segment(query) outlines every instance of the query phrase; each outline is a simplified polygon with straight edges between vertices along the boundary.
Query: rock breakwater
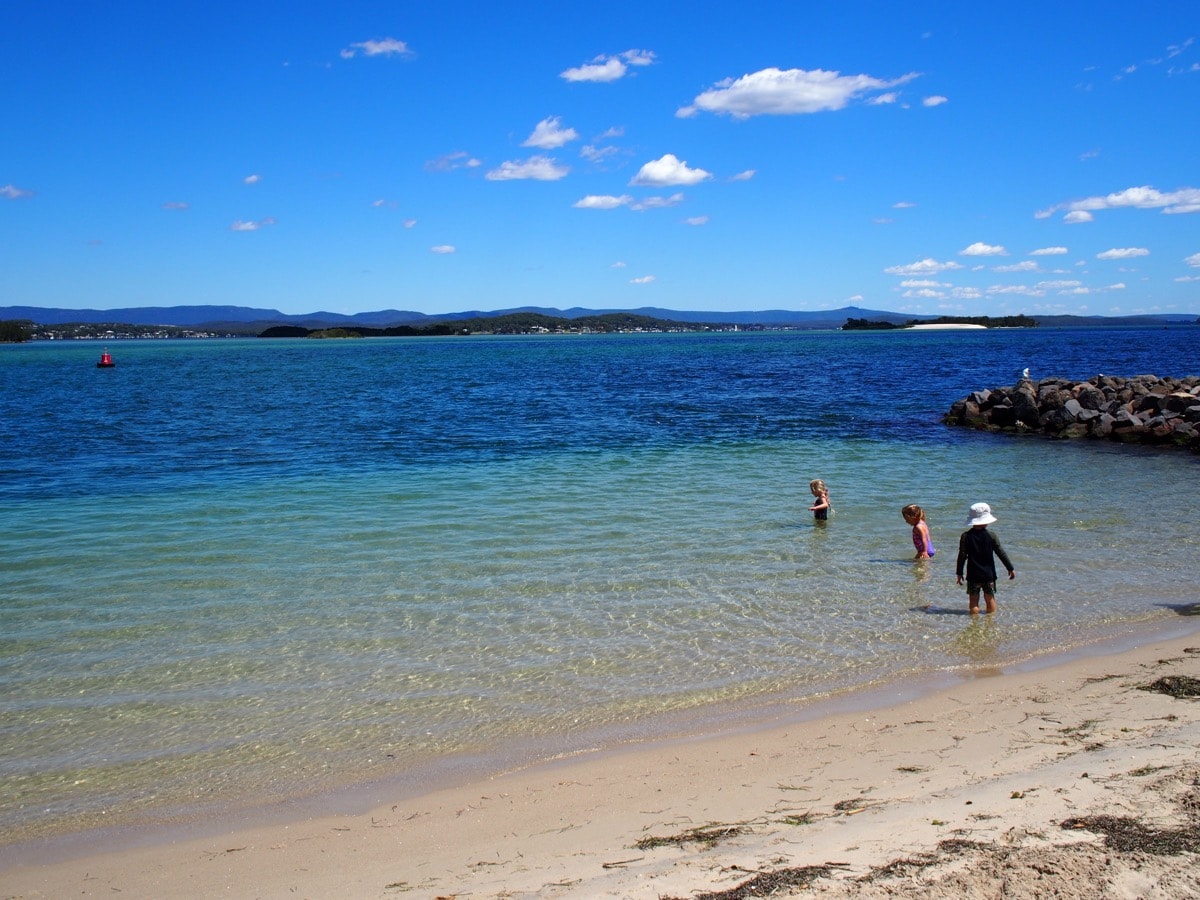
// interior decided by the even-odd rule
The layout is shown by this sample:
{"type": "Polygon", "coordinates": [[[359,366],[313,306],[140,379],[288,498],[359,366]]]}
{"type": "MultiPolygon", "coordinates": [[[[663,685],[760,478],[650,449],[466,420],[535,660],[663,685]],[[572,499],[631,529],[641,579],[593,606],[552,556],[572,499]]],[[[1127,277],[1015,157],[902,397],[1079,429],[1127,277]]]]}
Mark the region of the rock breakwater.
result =
{"type": "Polygon", "coordinates": [[[992,431],[1041,434],[1056,438],[1101,438],[1131,443],[1179,445],[1200,453],[1200,375],[1177,378],[1140,375],[1128,378],[1100,375],[1081,383],[1053,377],[1037,381],[1024,377],[1013,386],[979,390],[954,403],[943,419],[946,424],[992,431]]]}

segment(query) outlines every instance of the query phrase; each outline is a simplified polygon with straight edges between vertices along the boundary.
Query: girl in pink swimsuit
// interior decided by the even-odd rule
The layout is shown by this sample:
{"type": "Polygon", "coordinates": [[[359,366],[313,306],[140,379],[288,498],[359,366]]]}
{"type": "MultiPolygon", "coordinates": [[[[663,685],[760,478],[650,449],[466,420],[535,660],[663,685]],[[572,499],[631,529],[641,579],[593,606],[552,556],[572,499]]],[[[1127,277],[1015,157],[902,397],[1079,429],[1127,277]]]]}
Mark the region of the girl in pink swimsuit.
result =
{"type": "Polygon", "coordinates": [[[915,504],[909,504],[902,509],[902,516],[907,523],[912,526],[912,538],[916,553],[915,560],[919,560],[931,558],[935,555],[936,551],[933,545],[929,529],[926,523],[923,509],[915,504]]]}

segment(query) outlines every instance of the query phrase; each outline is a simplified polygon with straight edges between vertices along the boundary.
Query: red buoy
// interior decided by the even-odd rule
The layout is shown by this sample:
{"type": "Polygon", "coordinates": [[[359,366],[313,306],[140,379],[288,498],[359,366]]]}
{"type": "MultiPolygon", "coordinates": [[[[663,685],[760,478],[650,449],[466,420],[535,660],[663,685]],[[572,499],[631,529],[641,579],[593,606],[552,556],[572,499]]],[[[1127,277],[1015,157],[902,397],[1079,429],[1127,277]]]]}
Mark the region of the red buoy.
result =
{"type": "Polygon", "coordinates": [[[115,365],[108,350],[106,348],[102,353],[100,360],[96,364],[97,368],[113,368],[115,365]]]}

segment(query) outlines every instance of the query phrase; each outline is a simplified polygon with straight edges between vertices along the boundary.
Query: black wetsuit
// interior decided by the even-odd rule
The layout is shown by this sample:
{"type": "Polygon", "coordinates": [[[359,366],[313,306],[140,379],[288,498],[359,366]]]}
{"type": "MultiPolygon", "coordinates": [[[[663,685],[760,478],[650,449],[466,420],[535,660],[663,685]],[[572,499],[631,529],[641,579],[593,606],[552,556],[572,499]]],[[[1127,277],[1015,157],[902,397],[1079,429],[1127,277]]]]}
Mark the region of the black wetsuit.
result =
{"type": "Polygon", "coordinates": [[[997,576],[993,554],[1000,559],[1008,572],[1015,571],[997,536],[986,528],[973,527],[961,533],[956,568],[956,575],[963,578],[965,562],[965,577],[968,584],[990,584],[996,581],[997,576]]]}

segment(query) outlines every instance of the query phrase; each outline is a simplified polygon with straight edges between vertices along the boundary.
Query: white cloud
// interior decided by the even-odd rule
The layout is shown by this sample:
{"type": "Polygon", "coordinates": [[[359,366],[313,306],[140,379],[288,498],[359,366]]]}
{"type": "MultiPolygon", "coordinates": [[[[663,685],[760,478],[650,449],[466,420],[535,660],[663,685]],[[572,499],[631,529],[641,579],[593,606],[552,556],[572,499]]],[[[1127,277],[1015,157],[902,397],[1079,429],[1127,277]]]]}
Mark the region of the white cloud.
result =
{"type": "Polygon", "coordinates": [[[428,171],[453,171],[460,168],[476,168],[482,165],[480,160],[471,156],[464,151],[456,151],[427,162],[424,167],[428,171]]]}
{"type": "Polygon", "coordinates": [[[600,162],[609,157],[615,155],[621,151],[616,146],[598,147],[590,144],[581,147],[579,153],[580,157],[590,162],[600,162]]]}
{"type": "Polygon", "coordinates": [[[672,207],[682,203],[685,198],[683,193],[678,192],[668,197],[657,196],[646,198],[630,204],[630,209],[637,211],[643,211],[651,209],[666,208],[672,207]]]}
{"type": "Polygon", "coordinates": [[[260,174],[255,173],[248,176],[243,179],[244,184],[251,185],[256,184],[260,182],[262,178],[260,174]]]}
{"type": "Polygon", "coordinates": [[[25,199],[34,196],[34,192],[18,188],[11,184],[7,184],[0,188],[0,197],[9,200],[25,199]]]}
{"type": "Polygon", "coordinates": [[[729,181],[734,182],[747,181],[752,179],[757,173],[755,169],[748,169],[730,177],[729,181]]]}
{"type": "Polygon", "coordinates": [[[869,105],[885,105],[892,104],[898,101],[900,95],[896,92],[887,92],[872,98],[867,101],[869,105]]]}
{"type": "Polygon", "coordinates": [[[1035,272],[1040,271],[1038,264],[1034,261],[1030,260],[1025,260],[1018,263],[1007,265],[993,267],[993,271],[1000,273],[1012,273],[1035,272]]]}
{"type": "Polygon", "coordinates": [[[842,109],[852,100],[863,94],[890,89],[918,77],[914,72],[892,80],[884,80],[865,75],[844,76],[835,71],[792,69],[787,70],[771,67],[737,78],[724,79],[696,97],[692,104],[677,110],[677,117],[689,117],[703,111],[743,118],[759,115],[790,115],[842,109]]]}
{"type": "Polygon", "coordinates": [[[1113,248],[1097,254],[1095,258],[1105,260],[1130,259],[1149,255],[1149,250],[1145,248],[1113,248]]]}
{"type": "Polygon", "coordinates": [[[162,204],[162,208],[166,210],[177,211],[183,211],[189,209],[189,203],[178,201],[169,201],[162,204]]]}
{"type": "MultiPolygon", "coordinates": [[[[1090,213],[1101,210],[1122,208],[1159,209],[1166,214],[1180,214],[1200,212],[1200,189],[1189,187],[1170,192],[1161,192],[1151,186],[1138,186],[1101,196],[1097,196],[1061,203],[1035,213],[1037,219],[1047,218],[1060,211],[1068,212],[1066,220],[1070,221],[1070,213],[1090,213]]],[[[1090,214],[1086,221],[1092,220],[1090,214]]]]}
{"type": "Polygon", "coordinates": [[[610,195],[588,195],[573,203],[574,208],[585,209],[608,210],[623,207],[636,211],[673,207],[683,202],[685,198],[683,193],[679,192],[667,197],[657,196],[637,200],[632,196],[627,194],[618,196],[610,195]]]}
{"type": "Polygon", "coordinates": [[[897,209],[903,209],[914,208],[918,205],[916,203],[907,201],[900,201],[893,204],[892,208],[897,209]]]}
{"type": "Polygon", "coordinates": [[[648,284],[653,282],[656,280],[656,276],[652,275],[638,277],[630,280],[630,284],[648,284]]]}
{"type": "Polygon", "coordinates": [[[687,225],[700,226],[707,224],[710,220],[710,216],[705,215],[687,218],[685,221],[687,225]]]}
{"type": "Polygon", "coordinates": [[[1054,246],[1037,249],[1031,252],[1030,256],[1036,256],[1061,255],[1069,253],[1068,248],[1059,246],[1054,246]]]}
{"type": "Polygon", "coordinates": [[[410,218],[404,220],[402,224],[405,229],[410,229],[416,226],[418,220],[414,218],[410,218]]]}
{"type": "Polygon", "coordinates": [[[570,172],[569,167],[561,166],[552,158],[540,155],[536,155],[525,161],[506,161],[497,168],[488,172],[485,177],[489,180],[497,181],[512,180],[530,180],[553,181],[560,180],[570,172]]]}
{"type": "Polygon", "coordinates": [[[1094,217],[1092,213],[1081,210],[1075,210],[1066,214],[1063,219],[1064,223],[1069,224],[1077,224],[1090,222],[1094,221],[1094,217]]]}
{"type": "Polygon", "coordinates": [[[578,67],[568,69],[560,73],[560,77],[570,82],[609,82],[618,80],[626,75],[630,66],[639,67],[651,65],[656,55],[651,51],[639,50],[629,50],[617,55],[599,55],[590,62],[578,67]]]}
{"type": "Polygon", "coordinates": [[[1195,41],[1194,37],[1190,37],[1179,44],[1173,45],[1168,45],[1166,56],[1167,60],[1180,54],[1190,47],[1195,41]]]}
{"type": "Polygon", "coordinates": [[[456,248],[454,245],[444,244],[442,245],[435,245],[430,248],[431,252],[441,255],[447,255],[456,253],[456,248]]]}
{"type": "Polygon", "coordinates": [[[1004,295],[1013,294],[1036,297],[1044,296],[1044,291],[1040,291],[1025,285],[993,285],[986,290],[989,295],[1004,295]]]}
{"type": "Polygon", "coordinates": [[[544,149],[555,149],[577,139],[580,135],[572,128],[561,128],[561,117],[554,116],[546,118],[539,122],[530,136],[523,142],[522,146],[544,149]]]}
{"type": "Polygon", "coordinates": [[[933,95],[923,99],[922,104],[926,107],[935,107],[943,104],[949,102],[947,97],[939,95],[933,95]]]}
{"type": "Polygon", "coordinates": [[[1002,246],[996,245],[990,245],[980,242],[976,242],[960,251],[959,255],[972,256],[1003,256],[1008,255],[1008,251],[1002,246]]]}
{"type": "Polygon", "coordinates": [[[405,42],[390,37],[379,40],[371,40],[353,43],[347,48],[340,51],[341,57],[347,59],[354,58],[360,52],[367,57],[382,56],[409,56],[414,55],[405,42]]]}
{"type": "Polygon", "coordinates": [[[1184,261],[1187,265],[1194,267],[1200,267],[1200,252],[1197,253],[1185,258],[1184,261]]]}
{"type": "Polygon", "coordinates": [[[907,288],[948,288],[952,286],[948,283],[945,283],[924,279],[914,279],[901,282],[901,286],[907,288]]]}
{"type": "Polygon", "coordinates": [[[611,82],[621,78],[627,73],[627,67],[619,59],[612,57],[600,57],[591,63],[568,69],[560,73],[560,77],[571,82],[611,82]]]}
{"type": "Polygon", "coordinates": [[[573,208],[607,210],[631,204],[634,198],[629,195],[614,196],[610,195],[588,195],[573,204],[573,208]]]}
{"type": "Polygon", "coordinates": [[[902,276],[923,276],[934,275],[943,271],[961,269],[961,265],[955,261],[940,262],[931,258],[927,258],[916,262],[904,265],[885,268],[884,273],[902,276]]]}
{"type": "Polygon", "coordinates": [[[652,186],[693,185],[712,178],[710,173],[702,169],[692,169],[669,152],[659,159],[646,163],[630,182],[631,185],[652,186]]]}
{"type": "Polygon", "coordinates": [[[272,217],[268,217],[258,221],[254,221],[238,220],[230,225],[230,230],[240,232],[252,232],[276,224],[276,219],[272,217]]]}
{"type": "Polygon", "coordinates": [[[626,268],[627,264],[623,261],[616,261],[611,264],[610,268],[626,268]]]}

